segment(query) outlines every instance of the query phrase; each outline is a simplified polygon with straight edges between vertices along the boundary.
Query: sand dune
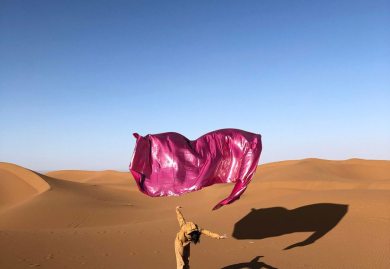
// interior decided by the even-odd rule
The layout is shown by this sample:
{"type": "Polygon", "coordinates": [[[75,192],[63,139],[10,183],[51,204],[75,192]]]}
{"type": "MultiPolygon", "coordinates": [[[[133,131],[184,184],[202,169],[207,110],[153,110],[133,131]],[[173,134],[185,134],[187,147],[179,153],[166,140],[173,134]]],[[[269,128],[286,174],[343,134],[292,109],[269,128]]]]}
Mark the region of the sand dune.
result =
{"type": "Polygon", "coordinates": [[[29,170],[14,164],[6,163],[0,163],[0,211],[27,200],[36,195],[46,191],[50,189],[50,186],[39,176],[33,172],[29,170]]]}
{"type": "Polygon", "coordinates": [[[257,182],[261,182],[271,188],[278,187],[296,189],[304,189],[312,190],[314,189],[323,190],[336,189],[334,190],[349,189],[385,189],[390,190],[390,182],[389,161],[377,161],[357,159],[351,159],[343,161],[334,161],[318,159],[306,159],[295,161],[286,161],[261,165],[257,174],[257,182]]]}
{"type": "Polygon", "coordinates": [[[128,189],[130,185],[122,183],[134,180],[130,176],[128,172],[121,172],[112,170],[96,171],[71,170],[60,170],[56,171],[48,172],[46,175],[50,177],[64,180],[82,183],[86,183],[103,185],[113,187],[121,188],[125,187],[128,189]]]}
{"type": "Polygon", "coordinates": [[[151,198],[139,192],[130,174],[116,171],[57,171],[42,175],[12,164],[0,164],[0,208],[8,208],[0,212],[0,268],[162,268],[175,268],[175,259],[173,249],[173,239],[178,228],[174,208],[178,204],[182,205],[185,217],[212,231],[229,234],[225,241],[202,238],[200,244],[191,248],[191,268],[293,268],[390,268],[390,187],[390,161],[377,161],[354,159],[343,161],[332,161],[316,159],[306,159],[266,164],[259,166],[255,177],[240,200],[216,211],[211,211],[212,207],[231,191],[232,185],[218,185],[178,197],[151,198]]]}
{"type": "Polygon", "coordinates": [[[86,182],[95,177],[100,175],[103,172],[98,171],[94,171],[74,170],[58,170],[60,171],[56,171],[48,172],[46,175],[54,178],[78,182],[86,182]]]}

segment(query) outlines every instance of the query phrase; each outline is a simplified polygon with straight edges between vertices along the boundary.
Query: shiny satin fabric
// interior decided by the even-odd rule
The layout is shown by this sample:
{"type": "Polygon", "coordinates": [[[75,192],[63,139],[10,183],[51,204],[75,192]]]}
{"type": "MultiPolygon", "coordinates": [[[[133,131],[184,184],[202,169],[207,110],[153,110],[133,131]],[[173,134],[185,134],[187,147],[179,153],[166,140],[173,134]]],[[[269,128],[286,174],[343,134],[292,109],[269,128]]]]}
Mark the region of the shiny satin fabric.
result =
{"type": "Polygon", "coordinates": [[[224,205],[230,204],[239,198],[245,190],[257,168],[262,148],[261,135],[235,129],[221,129],[206,134],[193,141],[178,133],[171,132],[142,136],[136,133],[133,134],[136,139],[136,144],[129,168],[137,184],[140,191],[152,197],[181,195],[185,193],[196,191],[208,186],[219,183],[236,183],[230,195],[216,205],[213,209],[217,209],[224,205]]]}

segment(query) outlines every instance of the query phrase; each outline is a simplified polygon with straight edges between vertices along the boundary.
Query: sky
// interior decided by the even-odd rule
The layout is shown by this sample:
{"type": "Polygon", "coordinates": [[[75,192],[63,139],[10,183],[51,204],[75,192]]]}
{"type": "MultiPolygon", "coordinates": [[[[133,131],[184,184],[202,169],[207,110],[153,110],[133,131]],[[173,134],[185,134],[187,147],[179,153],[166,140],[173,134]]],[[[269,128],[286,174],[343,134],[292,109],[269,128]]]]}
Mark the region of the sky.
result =
{"type": "Polygon", "coordinates": [[[210,131],[225,128],[237,128],[262,134],[263,148],[260,163],[307,158],[320,158],[338,160],[353,158],[390,160],[390,2],[377,0],[357,1],[292,1],[288,0],[230,1],[35,1],[1,0],[0,5],[0,161],[14,163],[38,171],[65,169],[103,170],[108,169],[127,171],[135,143],[134,132],[144,135],[171,131],[180,133],[193,140],[210,131]]]}

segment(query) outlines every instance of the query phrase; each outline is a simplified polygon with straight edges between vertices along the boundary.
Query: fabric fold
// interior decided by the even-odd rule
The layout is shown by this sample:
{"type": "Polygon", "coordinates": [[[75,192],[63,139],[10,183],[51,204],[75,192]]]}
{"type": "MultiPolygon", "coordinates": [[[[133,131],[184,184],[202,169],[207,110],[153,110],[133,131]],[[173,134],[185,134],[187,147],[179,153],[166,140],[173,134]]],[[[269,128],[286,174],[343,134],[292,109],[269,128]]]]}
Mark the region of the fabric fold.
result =
{"type": "Polygon", "coordinates": [[[136,144],[129,168],[135,180],[140,191],[151,197],[180,195],[190,192],[199,190],[210,185],[221,183],[236,183],[229,196],[218,203],[213,209],[217,209],[233,202],[240,198],[250,182],[257,168],[262,148],[261,135],[235,129],[221,129],[206,134],[193,141],[178,133],[171,132],[142,136],[137,133],[133,134],[136,139],[136,144]]]}

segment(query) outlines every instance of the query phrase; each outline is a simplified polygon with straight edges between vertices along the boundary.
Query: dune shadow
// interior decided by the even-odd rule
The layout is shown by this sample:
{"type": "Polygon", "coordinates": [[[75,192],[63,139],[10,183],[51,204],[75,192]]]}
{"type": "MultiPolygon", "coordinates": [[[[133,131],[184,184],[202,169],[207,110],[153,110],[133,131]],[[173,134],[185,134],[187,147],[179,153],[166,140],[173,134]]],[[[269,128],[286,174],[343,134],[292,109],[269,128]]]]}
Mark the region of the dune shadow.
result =
{"type": "Polygon", "coordinates": [[[222,269],[278,269],[265,263],[258,260],[264,256],[258,256],[249,262],[245,263],[240,263],[231,265],[221,268],[222,269]]]}
{"type": "Polygon", "coordinates": [[[245,216],[235,224],[232,236],[237,239],[262,239],[297,232],[313,232],[313,234],[303,241],[291,245],[285,248],[285,250],[300,246],[305,246],[313,243],[335,227],[348,211],[348,205],[327,203],[319,203],[304,206],[290,210],[282,207],[276,207],[261,209],[253,209],[245,216]]]}

